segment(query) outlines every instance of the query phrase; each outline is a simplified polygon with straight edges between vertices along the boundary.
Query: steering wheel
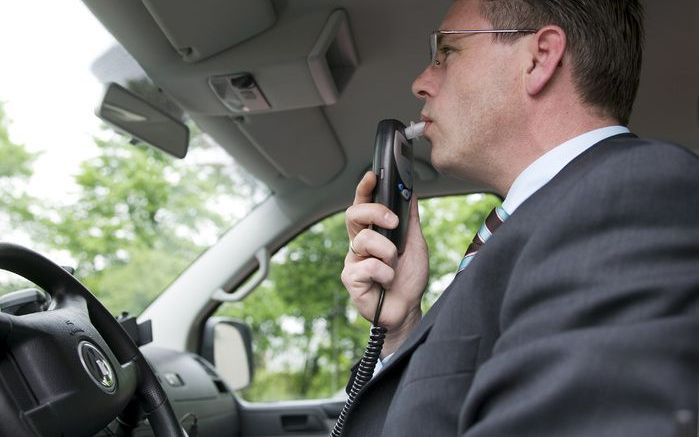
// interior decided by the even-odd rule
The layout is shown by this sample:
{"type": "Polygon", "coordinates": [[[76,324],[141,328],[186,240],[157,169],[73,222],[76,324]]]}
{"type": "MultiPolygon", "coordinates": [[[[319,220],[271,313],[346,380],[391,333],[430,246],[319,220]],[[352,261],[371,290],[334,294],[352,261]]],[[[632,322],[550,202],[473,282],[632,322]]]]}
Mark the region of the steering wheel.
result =
{"type": "Polygon", "coordinates": [[[133,341],[106,308],[70,273],[38,253],[14,244],[0,243],[0,268],[17,274],[35,283],[53,297],[51,307],[48,311],[16,316],[0,312],[0,435],[25,436],[91,436],[104,428],[126,409],[131,415],[122,415],[123,420],[134,420],[134,410],[142,409],[148,419],[156,436],[187,436],[179,424],[166,395],[156,376],[133,341]]]}

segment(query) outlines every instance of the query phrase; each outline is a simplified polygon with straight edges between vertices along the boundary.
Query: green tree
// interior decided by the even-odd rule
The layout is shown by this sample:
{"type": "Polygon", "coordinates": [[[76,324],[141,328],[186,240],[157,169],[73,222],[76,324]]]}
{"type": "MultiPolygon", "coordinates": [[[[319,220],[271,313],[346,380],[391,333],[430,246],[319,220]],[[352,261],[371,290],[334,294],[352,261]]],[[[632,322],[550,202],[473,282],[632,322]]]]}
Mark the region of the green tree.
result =
{"type": "MultiPolygon", "coordinates": [[[[242,319],[252,326],[254,336],[256,368],[255,383],[242,393],[247,400],[264,401],[326,397],[335,394],[345,386],[350,366],[361,356],[368,340],[369,323],[357,315],[339,278],[347,248],[344,214],[336,214],[313,226],[292,241],[273,257],[269,278],[243,302],[223,305],[218,313],[242,319]]],[[[431,199],[420,202],[423,231],[430,247],[430,279],[423,309],[428,309],[441,292],[440,286],[444,279],[453,275],[466,247],[488,212],[501,202],[495,196],[474,195],[431,199]]]]}
{"type": "Polygon", "coordinates": [[[425,297],[423,301],[423,310],[429,308],[439,296],[445,287],[445,280],[450,280],[456,272],[458,265],[473,237],[485,218],[493,208],[501,204],[500,198],[490,194],[474,194],[466,196],[446,197],[430,199],[421,203],[421,221],[425,237],[428,243],[429,251],[430,277],[425,297]]]}
{"type": "Polygon", "coordinates": [[[273,256],[269,279],[242,303],[224,305],[218,313],[243,319],[252,326],[255,338],[257,370],[256,381],[243,395],[252,400],[272,400],[330,396],[344,387],[347,370],[366,345],[369,324],[355,313],[349,302],[348,296],[339,278],[339,274],[347,249],[343,214],[337,214],[311,227],[273,256]]]}
{"type": "Polygon", "coordinates": [[[79,188],[77,200],[69,206],[63,206],[60,213],[48,225],[53,247],[68,249],[76,261],[78,274],[88,287],[114,311],[126,310],[138,314],[200,253],[213,243],[221,231],[240,218],[234,210],[216,207],[216,203],[237,199],[241,202],[250,202],[249,197],[261,188],[253,180],[230,165],[208,161],[202,152],[211,151],[207,142],[194,130],[196,140],[190,146],[191,159],[198,162],[194,165],[173,158],[146,145],[131,145],[122,136],[96,140],[99,152],[96,158],[83,162],[76,179],[79,188]]]}
{"type": "Polygon", "coordinates": [[[10,122],[4,110],[4,105],[0,101],[0,158],[0,206],[0,210],[4,215],[3,219],[15,226],[33,217],[30,207],[33,201],[27,190],[27,184],[32,175],[32,165],[38,155],[28,151],[24,145],[13,142],[9,135],[9,126],[10,122]]]}
{"type": "MultiPolygon", "coordinates": [[[[0,227],[6,229],[5,235],[0,236],[0,241],[7,241],[19,230],[28,223],[33,223],[34,214],[31,206],[36,202],[28,192],[28,185],[32,175],[32,165],[39,154],[29,152],[23,144],[15,143],[10,139],[9,130],[10,121],[4,109],[4,105],[0,101],[0,227]]],[[[32,284],[18,276],[7,273],[3,277],[0,287],[0,295],[12,291],[31,286],[32,284]]]]}
{"type": "Polygon", "coordinates": [[[192,126],[193,136],[187,161],[177,160],[146,145],[133,145],[126,139],[106,131],[96,141],[97,155],[83,162],[75,179],[76,187],[69,197],[61,199],[33,199],[23,190],[32,174],[31,165],[36,156],[9,140],[5,116],[0,107],[0,217],[17,231],[31,238],[40,252],[67,251],[75,262],[76,274],[114,313],[124,310],[137,314],[203,251],[217,239],[221,232],[230,226],[265,193],[263,187],[225,156],[211,157],[216,150],[208,139],[192,126]]]}
{"type": "MultiPolygon", "coordinates": [[[[205,137],[193,129],[194,138],[187,164],[146,146],[131,146],[125,138],[105,135],[96,140],[97,156],[82,163],[75,180],[77,187],[72,199],[33,199],[26,190],[36,155],[9,140],[6,117],[0,105],[0,208],[2,220],[41,243],[40,249],[67,250],[76,263],[78,277],[112,310],[138,313],[224,229],[239,219],[237,211],[249,209],[266,191],[248,175],[234,166],[207,158],[212,149],[205,137]],[[230,200],[244,208],[221,207],[230,200]]],[[[339,278],[347,248],[344,214],[336,214],[311,227],[273,256],[270,277],[243,302],[223,305],[218,313],[241,318],[252,326],[255,337],[256,381],[243,395],[249,400],[278,400],[331,396],[344,387],[350,367],[362,353],[368,339],[369,323],[356,313],[339,278]]],[[[467,245],[488,211],[500,201],[493,196],[476,195],[465,197],[421,200],[422,227],[430,249],[430,280],[424,306],[427,311],[453,273],[467,245]]]]}

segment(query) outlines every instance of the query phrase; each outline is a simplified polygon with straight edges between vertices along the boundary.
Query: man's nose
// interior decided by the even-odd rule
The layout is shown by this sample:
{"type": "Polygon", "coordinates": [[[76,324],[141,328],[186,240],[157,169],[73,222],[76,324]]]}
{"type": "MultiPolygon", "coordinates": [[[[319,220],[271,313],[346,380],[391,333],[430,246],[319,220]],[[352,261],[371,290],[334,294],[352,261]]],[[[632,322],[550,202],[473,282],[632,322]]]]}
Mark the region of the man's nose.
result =
{"type": "Polygon", "coordinates": [[[419,99],[424,99],[435,96],[438,88],[434,71],[432,65],[428,65],[414,81],[411,88],[414,95],[419,99]]]}

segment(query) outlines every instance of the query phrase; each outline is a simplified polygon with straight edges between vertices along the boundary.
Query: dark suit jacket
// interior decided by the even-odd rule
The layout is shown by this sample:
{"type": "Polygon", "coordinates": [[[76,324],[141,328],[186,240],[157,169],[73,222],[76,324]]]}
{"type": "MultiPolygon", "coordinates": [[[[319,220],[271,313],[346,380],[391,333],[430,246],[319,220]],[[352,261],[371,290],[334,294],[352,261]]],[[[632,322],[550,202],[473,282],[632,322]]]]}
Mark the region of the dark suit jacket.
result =
{"type": "Polygon", "coordinates": [[[699,383],[699,158],[680,147],[636,138],[631,135],[620,135],[601,142],[572,161],[550,182],[525,201],[485,244],[470,265],[455,279],[384,368],[361,392],[347,419],[344,436],[620,436],[674,436],[674,413],[685,408],[696,412],[699,383]]]}

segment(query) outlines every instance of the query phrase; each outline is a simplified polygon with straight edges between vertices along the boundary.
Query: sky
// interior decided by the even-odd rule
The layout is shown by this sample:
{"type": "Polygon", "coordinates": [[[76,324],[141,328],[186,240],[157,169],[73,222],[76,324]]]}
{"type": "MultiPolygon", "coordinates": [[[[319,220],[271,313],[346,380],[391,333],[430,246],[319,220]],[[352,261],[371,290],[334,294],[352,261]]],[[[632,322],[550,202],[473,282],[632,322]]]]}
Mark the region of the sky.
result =
{"type": "MultiPolygon", "coordinates": [[[[91,72],[91,64],[116,43],[81,1],[31,0],[1,0],[0,5],[0,46],[3,56],[0,65],[0,98],[9,122],[10,141],[25,145],[30,151],[41,152],[34,164],[34,173],[29,185],[29,194],[42,199],[51,199],[61,203],[68,203],[76,196],[78,189],[73,177],[78,173],[80,163],[97,154],[94,137],[102,132],[103,122],[96,117],[95,110],[104,93],[104,88],[91,72]]],[[[252,208],[252,203],[235,198],[217,200],[216,209],[233,211],[233,217],[241,217],[252,208]]],[[[34,247],[30,237],[0,221],[0,240],[10,241],[30,247],[34,247]]],[[[230,158],[222,149],[214,148],[198,157],[193,153],[188,156],[187,164],[196,165],[198,161],[230,162],[230,158]]],[[[72,264],[67,252],[50,253],[54,261],[72,264]]],[[[203,241],[214,243],[224,228],[210,230],[203,241]]]]}
{"type": "Polygon", "coordinates": [[[90,73],[91,62],[114,44],[113,38],[97,21],[81,1],[27,0],[5,0],[0,3],[0,37],[3,59],[0,69],[0,99],[10,120],[10,134],[13,142],[22,143],[30,150],[43,152],[35,167],[36,177],[31,180],[32,195],[59,196],[72,184],[71,175],[75,173],[82,158],[94,151],[92,138],[101,124],[93,113],[104,89],[90,73]]]}
{"type": "MultiPolygon", "coordinates": [[[[0,100],[10,121],[9,131],[12,142],[23,144],[30,150],[43,152],[34,164],[34,174],[29,186],[30,193],[38,197],[64,199],[74,186],[73,175],[77,172],[80,162],[96,152],[93,139],[102,123],[93,113],[104,89],[90,72],[91,62],[114,44],[113,38],[97,21],[80,1],[37,0],[33,1],[3,0],[0,4],[0,37],[3,59],[0,65],[0,100]]],[[[33,247],[29,237],[21,233],[5,232],[2,239],[33,247]]],[[[69,265],[73,262],[67,253],[56,252],[51,254],[54,261],[69,265]]],[[[0,280],[11,274],[0,271],[0,280]]]]}

